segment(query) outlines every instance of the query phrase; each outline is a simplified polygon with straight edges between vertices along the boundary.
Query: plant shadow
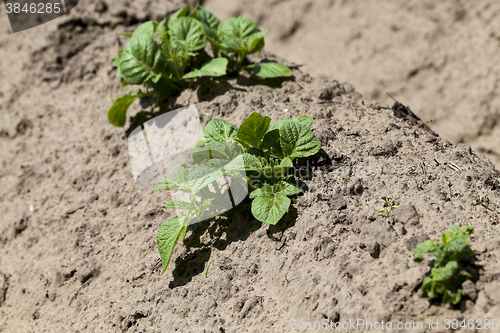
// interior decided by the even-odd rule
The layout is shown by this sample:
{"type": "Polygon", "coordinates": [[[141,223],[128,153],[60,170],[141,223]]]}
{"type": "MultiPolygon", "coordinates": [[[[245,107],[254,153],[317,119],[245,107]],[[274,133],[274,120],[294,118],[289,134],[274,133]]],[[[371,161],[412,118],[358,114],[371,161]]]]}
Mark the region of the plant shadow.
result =
{"type": "Polygon", "coordinates": [[[198,275],[204,271],[206,262],[209,260],[211,253],[211,249],[208,247],[204,247],[198,249],[191,253],[183,257],[178,257],[175,261],[175,268],[173,272],[174,279],[169,283],[169,288],[173,289],[177,287],[183,286],[190,282],[194,276],[198,275]]]}
{"type": "MultiPolygon", "coordinates": [[[[213,248],[222,251],[234,242],[243,241],[247,240],[250,234],[265,226],[265,224],[255,219],[251,212],[251,201],[247,198],[235,208],[218,217],[192,225],[183,243],[187,248],[196,248],[195,251],[185,256],[179,257],[175,260],[175,267],[173,271],[173,280],[169,283],[169,288],[174,288],[185,285],[191,281],[193,277],[204,272],[205,266],[209,259],[213,248]],[[206,242],[206,238],[211,239],[206,242]]],[[[275,225],[270,225],[266,233],[270,239],[280,242],[281,236],[285,230],[295,225],[297,215],[297,211],[292,205],[286,215],[275,225]]]]}

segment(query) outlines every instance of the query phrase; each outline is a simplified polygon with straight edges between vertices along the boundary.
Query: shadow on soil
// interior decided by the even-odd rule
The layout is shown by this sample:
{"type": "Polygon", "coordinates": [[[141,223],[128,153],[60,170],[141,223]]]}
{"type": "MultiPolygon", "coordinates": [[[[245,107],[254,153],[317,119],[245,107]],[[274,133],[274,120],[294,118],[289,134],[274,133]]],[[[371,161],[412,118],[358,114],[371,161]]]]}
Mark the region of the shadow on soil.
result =
{"type": "MultiPolygon", "coordinates": [[[[185,285],[191,281],[193,277],[204,272],[206,264],[209,260],[213,248],[222,251],[226,249],[231,243],[239,241],[244,241],[255,231],[266,225],[255,219],[251,212],[251,203],[248,198],[233,210],[228,212],[223,216],[192,225],[190,230],[183,244],[189,248],[196,248],[195,251],[183,257],[178,257],[175,261],[175,268],[172,273],[174,279],[169,283],[169,288],[174,288],[185,285]],[[201,238],[207,231],[210,239],[206,242],[202,242],[201,238]]],[[[295,225],[297,215],[297,211],[292,205],[287,214],[275,225],[270,225],[267,231],[267,236],[271,239],[278,242],[281,241],[281,236],[285,230],[295,225]]]]}

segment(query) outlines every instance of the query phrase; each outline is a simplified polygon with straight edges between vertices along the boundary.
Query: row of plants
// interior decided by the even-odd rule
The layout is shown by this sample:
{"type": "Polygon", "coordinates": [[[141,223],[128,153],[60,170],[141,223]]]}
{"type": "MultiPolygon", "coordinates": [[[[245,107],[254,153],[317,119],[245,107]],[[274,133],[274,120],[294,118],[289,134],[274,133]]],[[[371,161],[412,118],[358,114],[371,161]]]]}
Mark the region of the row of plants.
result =
{"type": "MultiPolygon", "coordinates": [[[[285,215],[292,203],[289,197],[302,193],[289,169],[294,167],[294,159],[307,158],[317,153],[322,146],[310,129],[312,117],[303,116],[271,123],[271,119],[253,112],[239,128],[224,120],[212,119],[203,130],[203,136],[193,149],[187,152],[192,158],[193,164],[185,163],[156,186],[155,190],[181,191],[187,194],[189,201],[172,200],[164,206],[184,212],[163,223],[157,235],[157,244],[163,267],[162,274],[167,270],[174,249],[178,241],[183,241],[190,224],[231,211],[248,196],[252,199],[251,212],[256,219],[264,223],[274,225],[285,215]],[[225,179],[221,187],[220,179],[225,179]]],[[[234,17],[224,22],[198,4],[190,14],[188,5],[160,22],[148,21],[129,34],[130,39],[112,62],[117,69],[116,75],[124,80],[122,86],[133,85],[143,86],[137,92],[124,95],[115,101],[108,113],[109,122],[116,126],[125,126],[127,109],[137,98],[155,96],[157,108],[167,99],[177,95],[184,89],[191,87],[199,77],[216,77],[237,75],[243,69],[256,76],[264,78],[290,77],[293,73],[286,66],[274,62],[248,63],[247,55],[259,52],[264,46],[264,37],[268,31],[261,31],[251,19],[241,16],[234,17]]],[[[424,277],[420,297],[440,300],[447,303],[458,304],[464,294],[461,288],[462,283],[474,275],[464,269],[463,258],[476,255],[469,247],[468,236],[473,230],[472,226],[461,228],[455,226],[442,233],[440,244],[429,240],[419,244],[413,253],[415,262],[420,262],[424,253],[432,253],[436,258],[429,264],[432,268],[429,276],[424,277]]],[[[392,210],[397,209],[396,198],[383,197],[385,207],[377,212],[388,216],[392,210]]]]}

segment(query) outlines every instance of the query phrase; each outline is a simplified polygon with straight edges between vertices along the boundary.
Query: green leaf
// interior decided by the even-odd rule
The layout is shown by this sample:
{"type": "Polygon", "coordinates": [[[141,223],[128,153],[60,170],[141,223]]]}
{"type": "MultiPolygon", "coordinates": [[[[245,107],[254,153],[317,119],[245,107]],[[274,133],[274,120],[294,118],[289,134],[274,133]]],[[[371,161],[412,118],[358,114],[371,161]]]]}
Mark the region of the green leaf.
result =
{"type": "Polygon", "coordinates": [[[307,127],[310,127],[313,121],[313,118],[309,116],[301,115],[303,116],[294,117],[289,119],[279,120],[270,125],[268,132],[272,131],[273,130],[281,128],[284,124],[291,121],[298,122],[307,127]]]}
{"type": "Polygon", "coordinates": [[[292,196],[297,194],[302,193],[302,190],[298,187],[293,184],[284,181],[280,181],[276,186],[279,186],[279,190],[288,196],[292,196]]]}
{"type": "Polygon", "coordinates": [[[152,37],[154,32],[158,25],[158,22],[154,21],[147,21],[135,29],[131,36],[136,38],[139,37],[144,34],[149,36],[152,37]]]}
{"type": "Polygon", "coordinates": [[[291,120],[296,121],[309,128],[312,124],[313,122],[313,118],[310,116],[302,115],[297,117],[291,118],[291,120]]]}
{"type": "Polygon", "coordinates": [[[453,304],[457,304],[460,303],[462,295],[462,293],[459,289],[457,292],[451,294],[451,301],[453,304]]]}
{"type": "Polygon", "coordinates": [[[260,148],[262,139],[266,133],[268,128],[271,121],[271,118],[261,115],[255,112],[253,112],[249,117],[244,120],[239,129],[237,133],[237,137],[238,141],[244,145],[256,148],[260,148]]]}
{"type": "Polygon", "coordinates": [[[173,190],[171,191],[179,190],[184,191],[190,193],[191,189],[188,181],[189,169],[181,167],[169,174],[167,178],[160,182],[155,186],[154,191],[167,190],[173,190]]]}
{"type": "Polygon", "coordinates": [[[121,97],[116,100],[110,109],[108,113],[108,119],[111,124],[115,126],[122,127],[126,124],[126,114],[129,107],[138,97],[136,93],[131,93],[133,94],[128,94],[121,97]]]}
{"type": "MultiPolygon", "coordinates": [[[[205,188],[207,185],[212,183],[222,177],[235,170],[227,168],[228,164],[227,160],[217,159],[211,159],[200,164],[195,168],[190,171],[188,178],[189,185],[193,193],[197,193],[205,188]]],[[[232,161],[233,162],[239,158],[239,156],[232,161]]]]}
{"type": "Polygon", "coordinates": [[[248,53],[251,49],[251,45],[256,39],[251,37],[254,33],[259,33],[260,31],[254,22],[250,19],[246,17],[240,16],[231,18],[224,22],[219,25],[219,34],[222,38],[222,43],[227,47],[235,51],[248,53]]]}
{"type": "Polygon", "coordinates": [[[198,2],[193,10],[193,12],[186,16],[192,18],[193,18],[197,20],[198,20],[198,12],[199,4],[198,2]]]}
{"type": "Polygon", "coordinates": [[[265,183],[263,187],[254,191],[250,194],[250,198],[253,198],[251,209],[253,216],[258,220],[264,223],[274,225],[281,219],[288,210],[291,203],[291,201],[281,187],[275,188],[265,183]]]}
{"type": "Polygon", "coordinates": [[[290,158],[286,157],[281,161],[280,166],[283,167],[287,167],[285,168],[292,167],[293,167],[293,163],[290,158]]]}
{"type": "Polygon", "coordinates": [[[216,32],[219,27],[220,23],[220,20],[212,13],[203,7],[199,5],[196,9],[198,19],[203,26],[208,28],[207,32],[209,33],[216,32]]]}
{"type": "Polygon", "coordinates": [[[262,161],[257,157],[246,153],[236,157],[228,164],[226,160],[212,159],[204,162],[199,165],[190,172],[188,177],[189,186],[194,194],[202,190],[209,184],[228,174],[233,173],[232,177],[236,176],[234,172],[249,170],[261,170],[263,167],[262,161]]]}
{"type": "Polygon", "coordinates": [[[209,121],[203,130],[204,141],[209,142],[215,141],[218,142],[232,142],[236,137],[237,132],[238,128],[230,123],[224,120],[218,119],[213,119],[209,121]]]}
{"type": "Polygon", "coordinates": [[[437,244],[431,240],[428,240],[419,244],[417,247],[413,252],[414,260],[416,262],[421,262],[423,259],[421,257],[423,254],[433,252],[438,245],[439,244],[437,244]]]}
{"type": "Polygon", "coordinates": [[[160,255],[162,261],[162,265],[163,269],[161,275],[165,272],[169,264],[174,249],[183,228],[186,227],[183,223],[185,219],[185,216],[175,216],[162,224],[158,232],[157,237],[157,245],[160,255]]]}
{"type": "Polygon", "coordinates": [[[473,226],[468,226],[461,229],[453,225],[448,231],[442,233],[441,240],[439,244],[429,240],[418,245],[413,254],[415,262],[422,261],[421,255],[430,252],[437,258],[430,264],[432,267],[431,275],[425,278],[421,288],[420,297],[427,298],[436,298],[442,296],[441,301],[456,304],[460,302],[463,293],[460,289],[462,282],[473,276],[469,272],[463,271],[463,267],[460,261],[467,255],[475,255],[475,252],[469,249],[468,235],[473,231],[473,226]]]}
{"type": "Polygon", "coordinates": [[[169,32],[171,46],[175,49],[180,48],[191,55],[195,55],[195,52],[205,47],[206,40],[201,23],[194,18],[186,17],[180,17],[173,19],[171,18],[168,24],[168,34],[169,32]]]}
{"type": "Polygon", "coordinates": [[[226,70],[228,62],[227,58],[215,58],[204,64],[202,67],[184,75],[182,78],[185,79],[196,77],[205,76],[217,77],[221,76],[226,75],[226,70]]]}
{"type": "Polygon", "coordinates": [[[455,261],[451,261],[447,263],[445,267],[433,268],[431,272],[431,277],[432,277],[434,281],[444,282],[450,279],[457,273],[459,269],[459,264],[455,261]]]}
{"type": "Polygon", "coordinates": [[[170,16],[170,20],[174,20],[181,17],[185,17],[187,14],[189,10],[190,6],[190,4],[187,4],[186,6],[178,10],[170,16]]]}
{"type": "Polygon", "coordinates": [[[264,169],[267,165],[264,158],[260,158],[254,155],[247,153],[245,153],[238,156],[228,163],[224,168],[227,172],[234,171],[258,171],[264,169]]]}
{"type": "Polygon", "coordinates": [[[277,128],[275,129],[267,132],[264,137],[263,140],[261,149],[266,153],[269,153],[278,158],[283,158],[283,152],[280,143],[281,139],[279,129],[277,128]]]}
{"type": "Polygon", "coordinates": [[[181,232],[180,232],[178,241],[183,242],[185,238],[187,232],[189,228],[189,225],[184,225],[186,226],[182,227],[181,232]]]}
{"type": "Polygon", "coordinates": [[[298,122],[292,121],[283,123],[283,124],[279,130],[280,138],[280,143],[282,150],[284,156],[288,156],[292,160],[297,157],[307,157],[315,154],[321,149],[321,144],[310,129],[298,122]]]}
{"type": "Polygon", "coordinates": [[[201,163],[202,161],[215,158],[220,159],[224,159],[229,161],[241,154],[241,147],[233,143],[227,142],[219,142],[213,141],[202,145],[188,151],[184,154],[191,154],[195,163],[201,163]]]}
{"type": "Polygon", "coordinates": [[[220,20],[214,15],[212,13],[201,6],[198,6],[196,11],[197,17],[199,21],[202,25],[205,35],[212,44],[212,46],[217,48],[221,48],[221,41],[218,35],[218,31],[220,23],[220,20]]]}
{"type": "Polygon", "coordinates": [[[249,69],[256,75],[260,77],[268,78],[287,77],[292,77],[292,71],[286,66],[278,63],[272,62],[262,63],[253,65],[245,66],[245,68],[249,69]]]}
{"type": "Polygon", "coordinates": [[[191,203],[182,201],[180,200],[173,200],[171,201],[166,203],[163,207],[173,209],[188,209],[192,208],[192,207],[191,203]]]}
{"type": "Polygon", "coordinates": [[[220,172],[218,173],[216,172],[226,165],[228,164],[227,160],[213,158],[196,166],[194,169],[190,170],[187,180],[193,192],[195,193],[210,183],[218,179],[224,175],[220,172]],[[211,179],[209,182],[207,179],[211,179]],[[207,182],[206,184],[203,183],[207,182]]]}
{"type": "Polygon", "coordinates": [[[111,62],[111,66],[113,66],[117,67],[115,76],[119,78],[121,78],[120,65],[121,57],[117,56],[119,57],[116,57],[112,58],[111,62]]]}
{"type": "Polygon", "coordinates": [[[435,265],[439,266],[449,260],[455,260],[460,261],[464,256],[471,255],[475,255],[474,251],[470,250],[469,245],[468,236],[473,230],[473,226],[467,226],[460,229],[456,226],[452,226],[448,231],[442,233],[441,240],[439,245],[432,253],[436,256],[435,265]]]}
{"type": "MultiPolygon", "coordinates": [[[[126,120],[126,114],[129,107],[134,101],[138,98],[155,95],[158,94],[155,92],[143,93],[139,90],[138,92],[125,95],[117,99],[112,106],[108,112],[108,119],[110,123],[116,126],[121,127],[125,126],[126,120]]],[[[124,85],[126,85],[126,81],[124,81],[124,85]]]]}
{"type": "Polygon", "coordinates": [[[149,80],[156,82],[161,78],[161,74],[166,65],[165,60],[160,55],[160,51],[156,42],[148,34],[139,34],[141,35],[134,36],[128,41],[120,58],[121,58],[119,65],[121,76],[130,84],[141,84],[145,83],[149,80]]]}
{"type": "Polygon", "coordinates": [[[264,46],[264,36],[267,34],[268,30],[264,31],[260,31],[253,34],[248,37],[245,41],[247,44],[248,50],[249,48],[248,54],[252,54],[257,52],[261,50],[264,46]]]}
{"type": "Polygon", "coordinates": [[[167,23],[167,18],[165,18],[156,26],[155,31],[157,36],[161,39],[163,43],[167,43],[169,41],[167,23]]]}

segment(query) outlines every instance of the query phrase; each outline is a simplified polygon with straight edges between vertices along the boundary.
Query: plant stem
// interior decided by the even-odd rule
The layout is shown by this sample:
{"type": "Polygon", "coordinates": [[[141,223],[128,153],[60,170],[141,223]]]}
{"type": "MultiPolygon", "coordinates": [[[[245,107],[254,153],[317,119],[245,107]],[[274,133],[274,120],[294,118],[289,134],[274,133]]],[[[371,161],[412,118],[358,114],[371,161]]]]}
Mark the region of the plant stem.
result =
{"type": "Polygon", "coordinates": [[[239,71],[241,69],[244,59],[245,61],[246,53],[242,52],[239,52],[238,54],[238,58],[237,62],[235,66],[235,71],[239,71]]]}

